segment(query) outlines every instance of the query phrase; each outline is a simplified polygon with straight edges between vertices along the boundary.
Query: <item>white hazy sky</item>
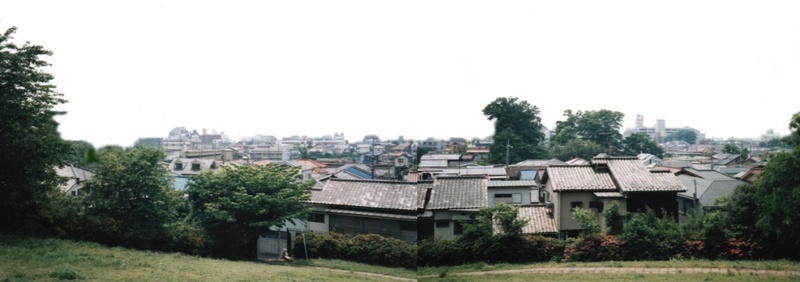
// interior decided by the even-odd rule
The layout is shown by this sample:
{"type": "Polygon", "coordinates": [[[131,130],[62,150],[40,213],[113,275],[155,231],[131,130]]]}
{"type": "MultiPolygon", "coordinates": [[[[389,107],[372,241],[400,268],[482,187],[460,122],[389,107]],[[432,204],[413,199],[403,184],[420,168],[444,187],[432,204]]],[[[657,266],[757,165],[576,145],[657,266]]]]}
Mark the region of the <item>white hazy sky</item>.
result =
{"type": "Polygon", "coordinates": [[[48,59],[55,84],[70,102],[58,108],[69,113],[58,118],[63,139],[84,139],[99,147],[107,144],[130,145],[139,137],[165,137],[174,126],[223,131],[233,139],[260,134],[282,137],[292,135],[322,136],[342,131],[351,142],[373,133],[386,140],[403,134],[406,139],[490,136],[494,125],[480,111],[497,97],[519,97],[539,107],[544,125],[553,129],[565,110],[615,110],[625,113],[624,126],[632,128],[636,114],[644,114],[645,125],[652,126],[656,119],[665,119],[668,127],[692,126],[712,137],[757,137],[770,128],[787,135],[790,116],[800,110],[800,1],[289,1],[0,1],[0,29],[18,26],[15,42],[31,41],[54,52],[48,59]]]}

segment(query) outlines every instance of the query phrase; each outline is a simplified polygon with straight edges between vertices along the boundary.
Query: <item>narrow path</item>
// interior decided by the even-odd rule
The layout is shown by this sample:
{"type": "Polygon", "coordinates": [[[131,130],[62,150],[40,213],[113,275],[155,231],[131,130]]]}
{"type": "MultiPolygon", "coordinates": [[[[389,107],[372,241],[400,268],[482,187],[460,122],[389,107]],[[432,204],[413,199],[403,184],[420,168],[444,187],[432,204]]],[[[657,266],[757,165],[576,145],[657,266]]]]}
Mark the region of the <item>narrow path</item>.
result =
{"type": "MultiPolygon", "coordinates": [[[[564,267],[560,268],[535,268],[513,269],[475,272],[448,273],[447,276],[470,276],[500,274],[531,273],[553,274],[564,273],[574,273],[597,274],[607,273],[662,274],[677,274],[682,273],[699,274],[712,273],[723,274],[746,275],[783,276],[800,276],[800,271],[757,270],[747,269],[721,268],[655,268],[633,267],[564,267]]],[[[434,278],[438,275],[427,275],[425,276],[419,276],[419,278],[434,278]]]]}

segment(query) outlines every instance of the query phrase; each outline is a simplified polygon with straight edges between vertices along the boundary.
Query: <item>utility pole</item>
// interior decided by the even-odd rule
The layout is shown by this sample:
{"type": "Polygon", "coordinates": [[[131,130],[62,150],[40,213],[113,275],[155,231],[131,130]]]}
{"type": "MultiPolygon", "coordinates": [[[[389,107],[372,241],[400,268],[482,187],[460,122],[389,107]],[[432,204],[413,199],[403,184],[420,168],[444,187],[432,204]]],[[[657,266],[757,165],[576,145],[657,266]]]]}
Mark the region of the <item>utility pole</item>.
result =
{"type": "Polygon", "coordinates": [[[510,144],[508,139],[507,138],[506,153],[506,169],[508,168],[510,157],[510,148],[512,148],[512,146],[510,144]]]}

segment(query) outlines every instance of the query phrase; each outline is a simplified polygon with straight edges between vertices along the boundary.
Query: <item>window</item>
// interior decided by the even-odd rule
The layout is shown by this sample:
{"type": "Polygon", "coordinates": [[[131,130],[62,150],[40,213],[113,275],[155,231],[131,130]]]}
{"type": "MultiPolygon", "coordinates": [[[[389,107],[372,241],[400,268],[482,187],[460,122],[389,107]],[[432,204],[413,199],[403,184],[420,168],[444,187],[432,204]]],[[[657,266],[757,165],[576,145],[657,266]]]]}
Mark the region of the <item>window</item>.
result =
{"type": "Polygon", "coordinates": [[[311,222],[325,223],[325,214],[319,213],[311,213],[308,217],[308,221],[311,222]]]}
{"type": "Polygon", "coordinates": [[[459,235],[463,234],[463,226],[461,222],[457,221],[455,221],[454,224],[453,235],[459,235]]]}
{"type": "Polygon", "coordinates": [[[574,210],[577,206],[577,208],[582,208],[583,206],[583,202],[581,201],[575,201],[570,203],[570,210],[574,210]]]}
{"type": "Polygon", "coordinates": [[[182,170],[183,168],[183,163],[179,162],[176,162],[175,165],[175,170],[182,170]]]}
{"type": "Polygon", "coordinates": [[[200,170],[200,164],[198,163],[193,163],[192,166],[192,170],[200,170]]]}
{"type": "Polygon", "coordinates": [[[438,220],[440,221],[436,221],[435,226],[436,224],[436,228],[448,228],[449,226],[449,221],[445,220],[438,220]]]}
{"type": "Polygon", "coordinates": [[[590,201],[589,203],[589,207],[592,208],[597,209],[597,212],[602,212],[604,207],[604,206],[603,202],[597,201],[590,201]]]}
{"type": "Polygon", "coordinates": [[[404,223],[400,223],[400,230],[403,231],[412,231],[416,232],[417,230],[417,223],[415,222],[402,222],[404,223]]]}
{"type": "Polygon", "coordinates": [[[495,203],[503,203],[520,204],[521,202],[521,194],[519,193],[515,193],[513,194],[510,193],[506,194],[496,194],[494,195],[494,199],[495,203]]]}

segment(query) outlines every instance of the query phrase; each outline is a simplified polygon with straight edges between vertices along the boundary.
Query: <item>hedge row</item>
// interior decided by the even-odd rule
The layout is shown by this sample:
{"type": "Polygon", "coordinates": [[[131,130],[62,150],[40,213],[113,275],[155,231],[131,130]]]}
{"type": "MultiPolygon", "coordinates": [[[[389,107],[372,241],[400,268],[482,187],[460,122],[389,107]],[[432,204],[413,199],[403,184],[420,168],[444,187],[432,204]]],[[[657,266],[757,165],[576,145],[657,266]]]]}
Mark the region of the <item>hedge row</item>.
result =
{"type": "Polygon", "coordinates": [[[339,259],[393,267],[416,268],[417,264],[417,246],[395,238],[385,237],[375,234],[361,234],[352,236],[334,232],[326,233],[305,233],[305,241],[299,238],[294,241],[293,254],[295,258],[305,258],[306,249],[310,258],[320,258],[339,259]]]}

